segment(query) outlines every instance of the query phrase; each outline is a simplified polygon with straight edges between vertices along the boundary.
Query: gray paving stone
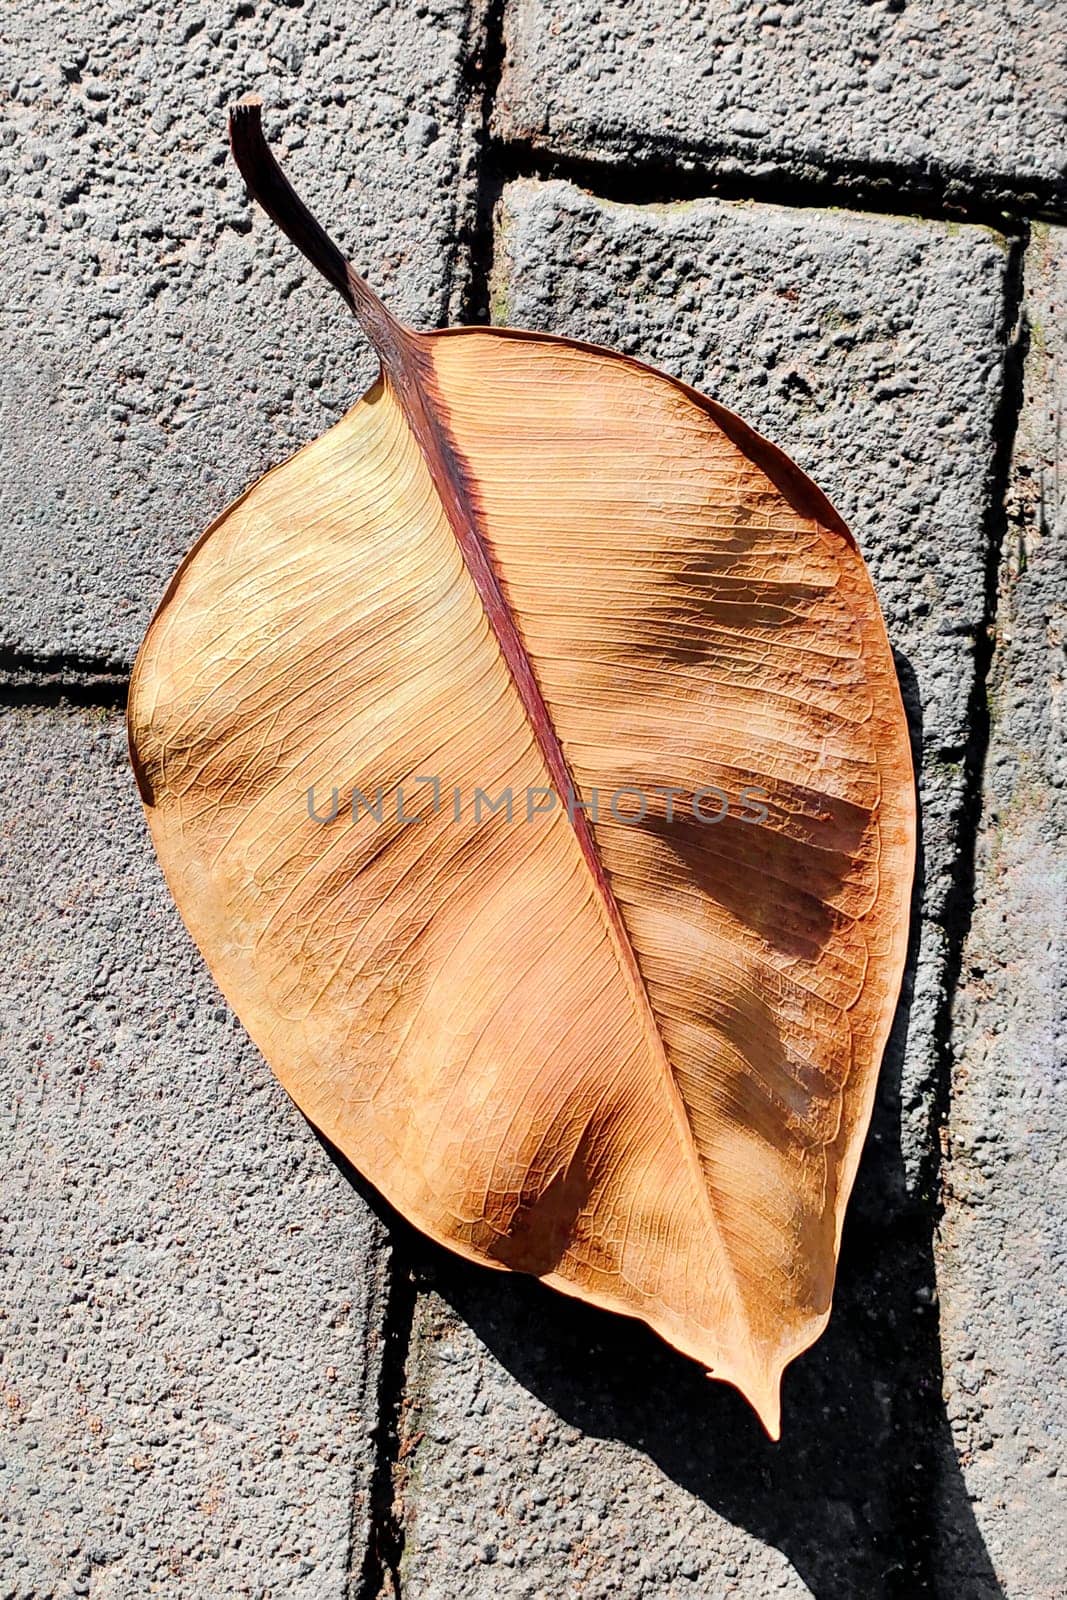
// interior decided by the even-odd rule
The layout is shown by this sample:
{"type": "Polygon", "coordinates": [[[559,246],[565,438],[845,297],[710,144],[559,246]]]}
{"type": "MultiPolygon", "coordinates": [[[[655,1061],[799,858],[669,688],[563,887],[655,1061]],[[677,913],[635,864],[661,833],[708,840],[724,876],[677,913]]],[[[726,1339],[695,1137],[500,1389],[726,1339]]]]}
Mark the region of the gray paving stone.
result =
{"type": "Polygon", "coordinates": [[[402,1426],[398,1500],[406,1539],[401,1569],[404,1600],[471,1600],[625,1596],[627,1600],[767,1600],[782,1593],[826,1600],[917,1600],[932,1593],[928,1582],[934,1464],[946,1460],[940,1487],[969,1570],[983,1579],[991,1573],[958,1473],[951,1475],[948,1427],[936,1423],[937,1327],[931,1276],[913,1237],[869,1237],[847,1249],[833,1320],[822,1342],[786,1375],[783,1440],[771,1445],[743,1400],[632,1321],[592,1311],[526,1280],[453,1268],[438,1257],[429,1267],[437,1291],[420,1295],[402,1426]]]}
{"type": "Polygon", "coordinates": [[[162,587],[197,533],[250,481],[329,425],[366,388],[375,364],[341,304],[249,202],[226,151],[225,107],[238,93],[256,89],[267,103],[266,124],[305,195],[402,316],[434,326],[445,317],[465,164],[463,66],[468,30],[466,0],[436,0],[427,8],[374,4],[259,7],[223,0],[188,6],[103,0],[9,0],[0,23],[5,89],[0,115],[0,185],[6,222],[0,254],[0,424],[4,461],[0,482],[0,650],[100,659],[128,666],[162,587]]]}
{"type": "MultiPolygon", "coordinates": [[[[598,1600],[613,1594],[669,1600],[736,1595],[752,1600],[813,1595],[783,1554],[717,1513],[694,1494],[678,1488],[653,1458],[617,1439],[604,1439],[561,1418],[554,1408],[516,1382],[468,1327],[456,1323],[439,1300],[429,1298],[423,1305],[410,1373],[421,1401],[407,1416],[408,1438],[419,1436],[409,1490],[402,1592],[412,1600],[496,1600],[500,1595],[512,1600],[598,1600]]],[[[600,1375],[592,1373],[588,1382],[596,1391],[600,1375]]]]}
{"type": "Polygon", "coordinates": [[[404,1593],[412,1600],[465,1596],[763,1596],[807,1593],[826,1600],[886,1600],[927,1594],[934,1476],[969,1569],[984,1583],[993,1576],[954,1458],[942,1408],[929,1196],[932,1093],[938,1070],[933,1018],[945,985],[942,920],[957,840],[975,634],[981,625],[993,418],[1003,374],[1006,245],[989,231],[891,219],[709,202],[644,209],[603,204],[563,183],[518,182],[506,189],[498,217],[494,319],[600,341],[644,357],[711,392],[786,447],[817,478],[852,524],[871,563],[901,664],[923,758],[926,900],[915,997],[888,1062],[873,1137],[857,1184],[829,1332],[785,1377],[782,1444],[770,1445],[742,1400],[635,1324],[595,1313],[523,1279],[483,1275],[435,1257],[425,1265],[437,1292],[420,1296],[405,1415],[400,1500],[405,1524],[404,1593]]]}
{"type": "MultiPolygon", "coordinates": [[[[1006,243],[990,230],[840,212],[816,212],[713,201],[639,208],[602,203],[564,183],[522,181],[507,187],[500,210],[493,292],[494,319],[598,341],[639,356],[706,390],[784,447],[829,495],[854,531],[873,571],[922,756],[925,910],[903,1070],[904,1176],[913,1192],[925,1182],[937,1057],[933,1028],[943,989],[943,919],[956,846],[976,633],[983,626],[986,536],[995,411],[1003,375],[1006,243]]],[[[895,1090],[899,1061],[886,1072],[887,1087],[895,1090]]]]}
{"type": "MultiPolygon", "coordinates": [[[[954,1017],[956,1052],[946,1178],[946,1210],[939,1255],[948,1408],[970,1496],[1006,1595],[1045,1600],[1067,1593],[1067,926],[1067,757],[1065,643],[1067,639],[1067,444],[1062,425],[1067,382],[1067,230],[1036,229],[1027,255],[1025,304],[1030,333],[1023,408],[1017,435],[1009,532],[1005,545],[990,703],[991,737],[985,777],[975,905],[954,1017]]],[[[976,1583],[947,1518],[939,1541],[944,1597],[992,1594],[976,1583]]]]}
{"type": "Polygon", "coordinates": [[[384,1243],[381,1229],[334,1168],[221,1001],[181,927],[152,856],[128,767],[120,718],[61,709],[0,711],[0,789],[5,797],[0,876],[0,1079],[5,1155],[0,1171],[0,1389],[0,1594],[20,1600],[63,1600],[82,1592],[101,1600],[154,1596],[204,1600],[291,1595],[343,1600],[351,1540],[357,1569],[366,1532],[383,1299],[384,1243]]]}
{"type": "Polygon", "coordinates": [[[508,56],[496,115],[499,132],[549,150],[622,161],[667,159],[703,165],[720,175],[889,184],[932,194],[939,199],[1033,199],[1063,208],[1067,198],[1063,105],[1067,97],[1067,58],[1059,0],[978,0],[948,8],[902,0],[858,5],[844,0],[783,0],[666,6],[654,0],[512,0],[506,8],[508,56]]]}

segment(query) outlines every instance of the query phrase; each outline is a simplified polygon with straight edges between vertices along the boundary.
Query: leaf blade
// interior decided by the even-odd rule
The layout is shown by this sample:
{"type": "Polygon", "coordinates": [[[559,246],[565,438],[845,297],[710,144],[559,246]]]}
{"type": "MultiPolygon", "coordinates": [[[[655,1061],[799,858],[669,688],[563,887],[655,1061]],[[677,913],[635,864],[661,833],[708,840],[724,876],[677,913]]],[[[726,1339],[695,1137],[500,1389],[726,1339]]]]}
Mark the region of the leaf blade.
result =
{"type": "MultiPolygon", "coordinates": [[[[130,693],[131,750],[157,850],[186,921],[231,1003],[299,1106],[414,1223],[464,1256],[537,1274],[562,1291],[642,1319],[745,1393],[777,1437],[781,1370],[826,1324],[841,1227],[902,972],[916,822],[907,733],[884,626],[859,551],[827,501],[785,456],[707,398],[627,358],[571,341],[501,329],[417,335],[395,323],[301,207],[291,236],[309,238],[382,354],[385,376],[335,428],[258,484],[210,530],[176,576],[139,655],[130,693]],[[389,792],[432,775],[446,792],[554,790],[559,803],[549,818],[473,822],[419,798],[420,822],[369,816],[324,825],[297,809],[307,788],[389,792]],[[585,812],[596,788],[675,791],[638,822],[585,812]],[[733,797],[723,821],[709,824],[695,800],[718,783],[733,797]],[[743,815],[744,782],[767,789],[764,820],[743,815]]],[[[282,220],[292,192],[274,167],[271,205],[282,220]]]]}

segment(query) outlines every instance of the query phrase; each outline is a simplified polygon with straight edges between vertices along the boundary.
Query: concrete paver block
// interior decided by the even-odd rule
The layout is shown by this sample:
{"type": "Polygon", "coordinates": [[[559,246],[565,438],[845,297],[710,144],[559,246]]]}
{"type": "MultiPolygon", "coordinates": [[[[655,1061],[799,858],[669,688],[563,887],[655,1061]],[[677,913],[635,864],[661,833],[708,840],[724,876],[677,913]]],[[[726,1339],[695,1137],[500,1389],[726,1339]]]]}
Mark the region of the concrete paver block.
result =
{"type": "Polygon", "coordinates": [[[385,1244],[381,1228],[331,1163],[226,1008],[180,925],[152,855],[127,761],[121,719],[102,712],[22,708],[0,712],[0,784],[5,798],[0,873],[0,1077],[5,1157],[0,1174],[0,1388],[0,1595],[18,1600],[124,1600],[152,1596],[201,1600],[298,1595],[341,1600],[367,1531],[384,1298],[385,1244]]]}
{"type": "Polygon", "coordinates": [[[986,549],[995,415],[1003,377],[1006,244],[988,229],[838,212],[816,212],[707,200],[663,207],[606,205],[562,182],[519,181],[507,187],[500,207],[493,289],[494,320],[590,339],[641,357],[710,393],[786,449],[826,492],[854,531],[873,571],[922,760],[924,920],[903,1070],[904,1166],[910,1189],[922,1184],[938,1064],[933,1027],[943,991],[944,915],[956,848],[976,636],[984,624],[986,549]]]}
{"type": "MultiPolygon", "coordinates": [[[[742,1595],[751,1600],[813,1595],[784,1554],[711,1508],[642,1451],[619,1439],[602,1438],[520,1383],[497,1361],[470,1327],[456,1322],[439,1299],[424,1300],[409,1374],[419,1401],[408,1417],[410,1436],[417,1440],[406,1498],[406,1552],[402,1570],[404,1594],[414,1600],[440,1600],[462,1594],[466,1600],[555,1600],[560,1597],[600,1600],[612,1595],[661,1600],[686,1600],[695,1595],[742,1595]]],[[[580,1397],[583,1386],[602,1396],[602,1373],[589,1369],[559,1376],[580,1397]]],[[[531,1359],[544,1356],[535,1322],[529,1328],[531,1359]]]]}
{"type": "Polygon", "coordinates": [[[941,1462],[943,1504],[971,1570],[985,1583],[992,1571],[952,1459],[941,1403],[928,1176],[940,1056],[934,1026],[945,983],[943,915],[957,845],[976,633],[982,625],[994,418],[1003,377],[1007,246],[992,232],[898,219],[702,201],[671,207],[606,205],[562,182],[510,184],[498,210],[492,303],[495,320],[590,339],[647,359],[713,394],[786,448],[830,494],[855,531],[875,574],[923,758],[925,916],[903,1066],[897,1041],[852,1207],[833,1318],[824,1339],[785,1375],[782,1444],[770,1446],[741,1399],[634,1324],[592,1312],[530,1283],[433,1264],[439,1294],[420,1296],[409,1375],[398,1489],[405,1533],[404,1591],[409,1600],[494,1596],[760,1597],[785,1593],[882,1599],[921,1592],[928,1574],[934,1473],[941,1462]]]}
{"type": "Polygon", "coordinates": [[[949,1429],[937,1416],[937,1323],[928,1250],[906,1231],[847,1239],[833,1318],[824,1339],[785,1375],[782,1442],[771,1444],[743,1399],[634,1322],[591,1310],[526,1280],[431,1263],[436,1292],[421,1294],[408,1370],[397,1488],[405,1538],[401,1575],[405,1599],[605,1600],[622,1594],[629,1600],[770,1600],[780,1594],[872,1600],[928,1595],[935,1467],[945,1461],[938,1488],[969,1570],[983,1581],[992,1573],[957,1473],[951,1472],[949,1429]]]}
{"type": "MultiPolygon", "coordinates": [[[[1048,1600],[1067,1592],[1067,1027],[1067,670],[1067,443],[1062,426],[1067,382],[1067,230],[1035,229],[1027,255],[1025,309],[1029,332],[1023,405],[1017,434],[989,703],[991,726],[979,837],[975,904],[954,1016],[955,1063],[945,1175],[946,1207],[939,1254],[947,1404],[968,1490],[1006,1595],[1048,1600]]],[[[938,1544],[945,1596],[999,1594],[977,1585],[946,1518],[938,1544]]]]}
{"type": "Polygon", "coordinates": [[[198,533],[262,472],[326,429],[367,387],[376,365],[344,307],[248,199],[226,149],[225,106],[245,90],[264,96],[266,126],[305,197],[401,316],[433,326],[445,319],[465,161],[463,71],[469,27],[465,0],[437,0],[430,10],[378,4],[263,8],[221,0],[176,10],[158,0],[135,9],[106,0],[15,0],[4,8],[5,97],[0,114],[0,192],[3,196],[0,417],[5,466],[0,479],[0,650],[128,665],[167,579],[198,533]]]}
{"type": "Polygon", "coordinates": [[[669,7],[652,0],[513,0],[507,5],[507,59],[496,116],[501,134],[559,152],[621,161],[653,159],[706,166],[719,175],[888,184],[951,202],[966,197],[1067,203],[1067,182],[1062,107],[1067,94],[1067,67],[1058,0],[977,0],[947,9],[924,3],[853,4],[845,0],[733,0],[728,4],[669,7]]]}

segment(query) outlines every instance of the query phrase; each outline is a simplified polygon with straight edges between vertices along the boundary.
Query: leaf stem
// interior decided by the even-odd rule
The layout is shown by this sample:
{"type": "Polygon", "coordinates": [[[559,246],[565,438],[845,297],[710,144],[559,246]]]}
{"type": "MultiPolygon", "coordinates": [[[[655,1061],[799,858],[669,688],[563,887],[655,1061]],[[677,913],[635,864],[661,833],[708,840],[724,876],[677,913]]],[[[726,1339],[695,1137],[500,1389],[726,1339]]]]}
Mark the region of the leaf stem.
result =
{"type": "Polygon", "coordinates": [[[250,94],[229,107],[228,120],[231,152],[250,194],[307,259],[342,296],[377,353],[385,371],[393,377],[410,362],[411,344],[418,335],[395,318],[369,284],[351,265],[295,191],[271,152],[262,129],[262,101],[250,94]]]}

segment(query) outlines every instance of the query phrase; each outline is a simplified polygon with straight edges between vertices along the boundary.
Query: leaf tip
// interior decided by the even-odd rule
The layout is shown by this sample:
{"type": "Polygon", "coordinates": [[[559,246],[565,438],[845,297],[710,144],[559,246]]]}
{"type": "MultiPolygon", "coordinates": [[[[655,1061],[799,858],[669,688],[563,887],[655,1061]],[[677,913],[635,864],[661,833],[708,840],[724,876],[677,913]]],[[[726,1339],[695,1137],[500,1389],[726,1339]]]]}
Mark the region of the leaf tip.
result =
{"type": "Polygon", "coordinates": [[[764,1403],[756,1407],[759,1417],[770,1440],[775,1443],[779,1442],[781,1435],[781,1416],[780,1395],[776,1384],[774,1393],[765,1397],[764,1403]]]}
{"type": "Polygon", "coordinates": [[[781,1436],[781,1372],[768,1372],[759,1384],[753,1386],[747,1396],[771,1441],[777,1443],[781,1436]]]}
{"type": "Polygon", "coordinates": [[[704,1369],[707,1379],[718,1382],[732,1382],[752,1407],[771,1441],[777,1444],[781,1436],[781,1372],[769,1372],[759,1375],[753,1374],[744,1382],[727,1377],[726,1372],[704,1369]]]}

